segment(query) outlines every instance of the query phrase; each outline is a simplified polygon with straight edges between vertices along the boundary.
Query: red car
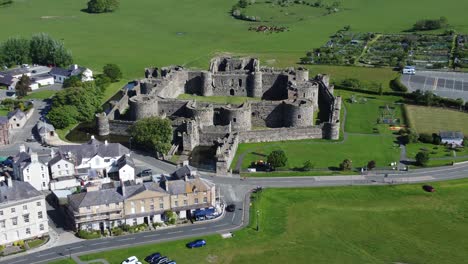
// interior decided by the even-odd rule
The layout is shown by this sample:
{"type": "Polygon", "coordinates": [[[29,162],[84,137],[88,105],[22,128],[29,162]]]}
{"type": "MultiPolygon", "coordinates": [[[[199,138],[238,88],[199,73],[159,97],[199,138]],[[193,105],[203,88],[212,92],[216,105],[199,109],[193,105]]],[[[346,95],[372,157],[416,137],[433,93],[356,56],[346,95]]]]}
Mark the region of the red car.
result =
{"type": "Polygon", "coordinates": [[[429,192],[435,192],[435,190],[432,186],[428,185],[425,185],[422,187],[424,191],[429,192]]]}

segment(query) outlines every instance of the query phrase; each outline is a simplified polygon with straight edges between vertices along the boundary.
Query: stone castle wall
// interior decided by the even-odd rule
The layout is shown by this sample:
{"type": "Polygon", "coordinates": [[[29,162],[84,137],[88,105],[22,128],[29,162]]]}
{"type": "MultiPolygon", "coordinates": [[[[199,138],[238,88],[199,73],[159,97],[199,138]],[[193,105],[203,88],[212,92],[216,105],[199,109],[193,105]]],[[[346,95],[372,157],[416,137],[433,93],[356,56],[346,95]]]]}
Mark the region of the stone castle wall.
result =
{"type": "Polygon", "coordinates": [[[322,125],[318,126],[314,126],[299,128],[278,128],[261,130],[243,131],[239,133],[240,137],[239,142],[242,143],[268,142],[289,140],[316,139],[323,138],[322,125]]]}

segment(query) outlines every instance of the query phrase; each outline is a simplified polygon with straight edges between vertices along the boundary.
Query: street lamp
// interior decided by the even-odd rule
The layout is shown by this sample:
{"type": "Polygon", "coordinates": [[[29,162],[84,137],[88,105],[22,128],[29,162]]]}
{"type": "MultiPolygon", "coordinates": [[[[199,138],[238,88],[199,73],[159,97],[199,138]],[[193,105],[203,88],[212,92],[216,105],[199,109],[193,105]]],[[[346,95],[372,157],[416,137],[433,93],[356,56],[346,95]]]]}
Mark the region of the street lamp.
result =
{"type": "Polygon", "coordinates": [[[257,213],[256,222],[256,230],[258,233],[259,229],[259,216],[260,210],[257,210],[256,213],[257,213]]]}
{"type": "Polygon", "coordinates": [[[71,259],[71,248],[69,247],[67,248],[69,252],[69,259],[71,259]]]}
{"type": "Polygon", "coordinates": [[[131,146],[133,138],[134,137],[130,137],[129,140],[129,146],[130,152],[132,149],[132,144],[131,146]]]}

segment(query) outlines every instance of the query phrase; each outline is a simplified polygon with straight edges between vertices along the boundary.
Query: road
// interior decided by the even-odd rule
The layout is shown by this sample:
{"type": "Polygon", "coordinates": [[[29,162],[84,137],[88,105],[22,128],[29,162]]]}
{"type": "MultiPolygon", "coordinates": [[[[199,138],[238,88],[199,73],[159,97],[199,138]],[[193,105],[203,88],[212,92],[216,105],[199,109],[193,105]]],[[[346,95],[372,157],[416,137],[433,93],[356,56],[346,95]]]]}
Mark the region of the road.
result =
{"type": "Polygon", "coordinates": [[[45,263],[62,258],[67,258],[70,254],[79,255],[125,247],[193,237],[196,238],[211,234],[222,233],[236,230],[246,226],[249,218],[249,191],[258,186],[271,188],[307,187],[366,185],[380,185],[415,183],[424,183],[434,181],[440,181],[453,179],[468,178],[468,163],[447,167],[421,169],[408,172],[398,172],[386,174],[374,174],[363,176],[359,175],[341,176],[289,177],[252,178],[244,179],[229,177],[201,176],[212,181],[221,187],[223,199],[228,203],[235,203],[237,210],[233,213],[226,212],[225,216],[217,221],[205,222],[129,235],[120,237],[114,237],[95,240],[88,240],[49,249],[16,257],[4,259],[0,263],[21,264],[45,263]]]}

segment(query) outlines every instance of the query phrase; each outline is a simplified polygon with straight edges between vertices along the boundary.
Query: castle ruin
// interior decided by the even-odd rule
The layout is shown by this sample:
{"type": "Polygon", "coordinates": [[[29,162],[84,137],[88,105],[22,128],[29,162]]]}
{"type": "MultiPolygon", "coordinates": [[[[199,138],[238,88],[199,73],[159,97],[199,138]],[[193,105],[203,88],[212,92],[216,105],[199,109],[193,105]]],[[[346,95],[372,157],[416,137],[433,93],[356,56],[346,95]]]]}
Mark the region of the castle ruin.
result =
{"type": "Polygon", "coordinates": [[[254,58],[241,58],[217,57],[212,59],[208,71],[185,69],[179,66],[165,67],[161,69],[153,68],[145,68],[145,78],[137,82],[135,87],[121,90],[121,99],[111,102],[111,107],[105,112],[96,115],[97,129],[100,135],[116,134],[128,135],[128,129],[135,121],[146,117],[157,116],[171,119],[173,125],[174,135],[172,151],[179,150],[188,155],[196,146],[216,146],[216,173],[226,173],[229,169],[239,143],[250,142],[259,142],[321,138],[334,140],[339,138],[341,97],[333,95],[333,86],[329,84],[329,76],[319,75],[310,80],[308,70],[302,68],[278,70],[260,66],[259,60],[254,58]],[[241,96],[256,99],[239,105],[209,103],[191,100],[177,99],[183,93],[204,96],[241,96]],[[315,112],[319,115],[322,122],[315,125],[315,112]],[[125,120],[120,117],[124,111],[128,111],[125,120]]]}

